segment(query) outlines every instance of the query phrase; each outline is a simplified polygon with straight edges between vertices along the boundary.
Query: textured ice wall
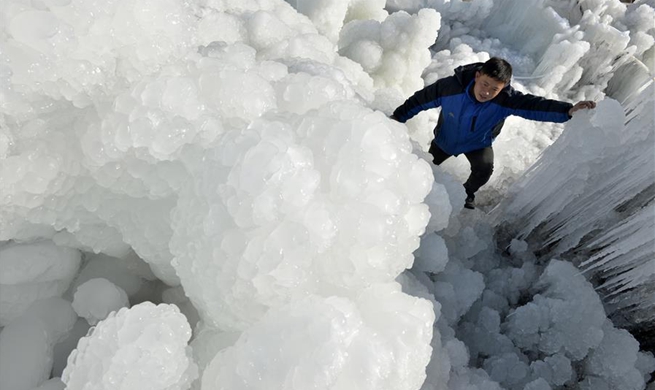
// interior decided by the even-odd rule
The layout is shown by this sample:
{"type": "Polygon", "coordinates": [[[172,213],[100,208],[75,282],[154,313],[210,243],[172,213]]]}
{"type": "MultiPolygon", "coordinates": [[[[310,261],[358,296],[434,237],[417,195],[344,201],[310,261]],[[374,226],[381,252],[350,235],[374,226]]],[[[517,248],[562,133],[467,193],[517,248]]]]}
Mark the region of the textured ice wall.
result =
{"type": "MultiPolygon", "coordinates": [[[[170,233],[167,211],[174,205],[170,195],[185,177],[173,162],[164,163],[165,167],[147,163],[125,149],[125,141],[110,142],[121,127],[111,116],[121,105],[113,100],[131,84],[160,69],[162,65],[179,57],[189,49],[195,30],[193,13],[188,3],[168,2],[135,2],[131,1],[40,3],[33,7],[22,2],[7,1],[1,4],[5,38],[0,42],[4,58],[1,75],[3,125],[0,131],[6,141],[0,173],[2,226],[0,239],[29,240],[40,237],[52,238],[56,243],[121,257],[128,253],[129,245],[150,262],[160,277],[173,285],[178,282],[170,264],[171,256],[166,247],[170,233]]],[[[145,130],[142,126],[131,130],[137,146],[145,130]]],[[[155,148],[161,149],[161,138],[152,140],[155,148]]],[[[176,130],[169,128],[160,133],[166,137],[176,130]]]]}
{"type": "Polygon", "coordinates": [[[412,153],[407,135],[383,116],[351,104],[340,103],[326,106],[291,124],[263,119],[253,122],[246,133],[218,147],[213,161],[208,158],[195,176],[214,178],[203,187],[191,188],[181,194],[179,204],[174,214],[175,232],[171,247],[176,256],[175,265],[187,293],[197,305],[205,319],[225,329],[242,330],[260,318],[269,307],[279,306],[307,293],[332,294],[349,294],[372,283],[390,281],[412,263],[411,253],[418,247],[418,238],[429,218],[427,207],[420,203],[431,188],[430,167],[412,153]]]}
{"type": "Polygon", "coordinates": [[[655,261],[653,229],[654,211],[653,207],[655,180],[655,121],[653,111],[655,85],[651,82],[625,110],[616,101],[603,100],[594,111],[577,114],[567,125],[565,132],[512,189],[498,211],[497,223],[519,236],[526,238],[541,252],[564,255],[586,269],[591,278],[603,278],[602,291],[609,295],[616,309],[622,309],[635,322],[653,320],[655,273],[655,261]]]}
{"type": "MultiPolygon", "coordinates": [[[[347,382],[359,368],[370,370],[361,380],[371,387],[374,379],[393,387],[419,388],[429,358],[434,312],[430,303],[400,293],[394,279],[411,264],[425,225],[446,226],[450,211],[430,214],[422,201],[437,185],[428,164],[416,156],[403,126],[366,107],[376,99],[374,81],[357,62],[339,55],[334,40],[340,24],[314,22],[281,0],[173,1],[125,0],[94,2],[66,2],[2,1],[0,50],[6,57],[0,68],[0,241],[49,238],[57,244],[103,254],[91,257],[73,287],[94,287],[91,279],[106,276],[119,296],[104,309],[113,309],[138,295],[153,275],[146,270],[124,266],[138,256],[147,262],[155,276],[172,286],[161,298],[180,304],[198,326],[198,366],[205,368],[219,350],[233,344],[225,364],[243,365],[251,362],[251,340],[261,338],[262,330],[277,321],[293,328],[307,321],[318,327],[277,334],[265,332],[267,356],[273,356],[291,335],[301,337],[300,356],[330,355],[330,347],[353,358],[335,377],[347,382]],[[334,301],[352,318],[344,329],[355,337],[336,347],[330,327],[339,328],[340,313],[304,312],[307,302],[326,308],[334,301]],[[391,362],[405,362],[400,371],[391,362]]],[[[93,334],[80,343],[62,378],[71,389],[89,382],[100,388],[118,388],[111,381],[130,387],[185,388],[193,378],[183,373],[190,356],[186,348],[190,329],[179,313],[163,314],[145,304],[100,320],[93,334]],[[181,362],[168,376],[157,376],[158,368],[181,362]],[[139,360],[141,356],[171,353],[171,359],[139,360]],[[126,336],[125,343],[104,343],[107,338],[126,336]],[[155,339],[170,334],[169,345],[158,344],[155,339]]],[[[320,382],[328,360],[309,366],[292,354],[277,367],[262,361],[261,372],[289,378],[302,365],[307,387],[320,382]]],[[[399,64],[405,78],[393,81],[398,88],[418,80],[429,42],[420,41],[399,64]]],[[[352,1],[343,21],[386,16],[379,1],[352,1]]],[[[427,17],[403,15],[387,25],[394,32],[403,27],[424,31],[435,24],[436,12],[427,17]]],[[[106,315],[88,313],[93,303],[76,300],[80,313],[95,321],[106,315]]],[[[231,389],[239,388],[241,379],[225,378],[231,389]]],[[[212,364],[208,379],[222,369],[212,364]]],[[[329,9],[340,4],[314,2],[329,9]]],[[[450,209],[447,197],[438,203],[450,209]]]]}

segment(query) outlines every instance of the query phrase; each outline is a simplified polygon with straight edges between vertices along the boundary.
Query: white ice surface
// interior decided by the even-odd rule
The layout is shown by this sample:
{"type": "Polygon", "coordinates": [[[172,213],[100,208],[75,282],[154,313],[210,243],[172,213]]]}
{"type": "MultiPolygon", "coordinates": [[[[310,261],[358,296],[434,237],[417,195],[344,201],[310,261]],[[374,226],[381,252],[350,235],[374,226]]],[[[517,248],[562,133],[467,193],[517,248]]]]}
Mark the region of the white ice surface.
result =
{"type": "Polygon", "coordinates": [[[91,386],[96,389],[137,389],[187,390],[198,375],[197,366],[193,361],[188,343],[191,336],[191,330],[186,320],[175,306],[163,304],[157,305],[148,302],[114,312],[108,318],[101,322],[85,337],[80,340],[76,349],[72,352],[62,377],[67,389],[71,390],[87,388],[91,386]]]}
{"type": "Polygon", "coordinates": [[[382,389],[414,389],[420,387],[425,377],[424,367],[428,362],[431,350],[429,346],[434,318],[430,304],[424,300],[408,296],[400,292],[397,285],[376,285],[364,291],[354,301],[336,297],[326,298],[311,297],[269,312],[261,322],[244,333],[234,346],[221,351],[205,370],[202,380],[202,389],[233,389],[237,387],[257,389],[279,388],[382,389]],[[279,357],[272,360],[267,357],[273,354],[279,357]],[[397,370],[398,366],[406,367],[406,370],[397,370]]]}
{"type": "MultiPolygon", "coordinates": [[[[653,76],[653,1],[626,6],[616,1],[530,1],[392,0],[349,0],[190,0],[34,1],[10,0],[0,3],[0,99],[0,240],[28,243],[43,239],[84,251],[83,268],[64,297],[71,300],[75,289],[92,278],[106,278],[137,302],[147,299],[178,304],[186,318],[171,306],[146,304],[111,315],[78,343],[85,320],[62,332],[62,342],[20,334],[35,373],[16,369],[14,378],[31,381],[28,390],[45,380],[51,363],[54,377],[62,374],[62,356],[78,345],[64,376],[72,389],[87,382],[99,388],[122,388],[101,378],[122,381],[124,388],[188,388],[199,369],[194,388],[278,387],[432,389],[547,389],[565,385],[597,390],[619,386],[641,387],[639,379],[655,369],[652,357],[637,352],[630,336],[610,330],[591,290],[572,267],[542,273],[549,258],[536,259],[529,236],[497,250],[493,230],[483,212],[462,210],[468,163],[460,158],[430,169],[425,151],[439,112],[434,109],[404,126],[384,118],[405,98],[424,85],[451,73],[455,66],[500,55],[514,63],[517,89],[563,100],[600,99],[606,91],[629,108],[627,133],[618,145],[573,138],[573,144],[616,148],[608,156],[623,163],[624,150],[646,148],[651,136],[641,130],[653,124],[636,92],[653,76]],[[581,306],[599,341],[576,336],[565,313],[581,306]],[[534,318],[514,319],[534,307],[550,315],[543,340],[527,334],[534,318]],[[104,342],[105,335],[122,338],[123,344],[104,342]],[[152,375],[158,364],[171,376],[152,375]],[[165,358],[139,360],[140,352],[165,358]],[[605,351],[623,358],[618,364],[605,351]]],[[[621,269],[605,288],[638,288],[622,305],[647,302],[649,240],[645,233],[652,208],[645,208],[592,240],[587,266],[594,270],[621,269]]],[[[538,124],[510,118],[496,144],[496,173],[478,197],[485,212],[563,131],[563,125],[538,124]]],[[[603,107],[590,127],[584,112],[569,127],[617,135],[620,109],[603,107]]],[[[583,173],[587,186],[609,171],[602,164],[583,173]]],[[[640,190],[628,186],[608,198],[620,203],[640,190]]],[[[560,247],[572,246],[585,232],[569,226],[562,231],[574,233],[560,247]]],[[[637,168],[638,176],[621,175],[627,183],[650,178],[637,168]]],[[[580,168],[583,152],[561,162],[580,168]]],[[[533,202],[545,191],[539,185],[526,192],[533,202]]],[[[2,330],[23,331],[17,318],[2,330]]],[[[30,299],[22,291],[11,304],[30,299]]],[[[648,166],[635,159],[635,168],[648,166]]]]}

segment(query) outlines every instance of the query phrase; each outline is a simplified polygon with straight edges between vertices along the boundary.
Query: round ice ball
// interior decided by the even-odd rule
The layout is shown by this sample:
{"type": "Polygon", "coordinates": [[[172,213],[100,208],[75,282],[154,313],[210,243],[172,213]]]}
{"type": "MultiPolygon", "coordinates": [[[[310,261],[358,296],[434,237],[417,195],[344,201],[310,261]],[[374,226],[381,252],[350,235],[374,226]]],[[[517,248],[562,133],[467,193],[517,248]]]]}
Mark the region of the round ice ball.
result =
{"type": "Polygon", "coordinates": [[[108,280],[103,278],[93,278],[78,287],[74,295],[73,306],[76,313],[87,320],[91,326],[106,318],[109,313],[118,310],[123,307],[129,307],[129,302],[128,297],[125,291],[108,280]]]}

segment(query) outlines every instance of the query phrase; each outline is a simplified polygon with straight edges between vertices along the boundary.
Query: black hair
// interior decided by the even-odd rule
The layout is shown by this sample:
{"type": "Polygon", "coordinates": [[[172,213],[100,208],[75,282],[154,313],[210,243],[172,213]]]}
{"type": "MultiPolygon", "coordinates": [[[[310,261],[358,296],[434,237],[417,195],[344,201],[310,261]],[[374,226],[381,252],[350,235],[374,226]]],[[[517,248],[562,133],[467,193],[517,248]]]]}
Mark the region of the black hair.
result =
{"type": "Polygon", "coordinates": [[[512,68],[510,64],[506,60],[497,57],[493,57],[486,61],[480,69],[480,72],[498,81],[502,82],[506,85],[508,85],[511,79],[512,75],[512,68]]]}

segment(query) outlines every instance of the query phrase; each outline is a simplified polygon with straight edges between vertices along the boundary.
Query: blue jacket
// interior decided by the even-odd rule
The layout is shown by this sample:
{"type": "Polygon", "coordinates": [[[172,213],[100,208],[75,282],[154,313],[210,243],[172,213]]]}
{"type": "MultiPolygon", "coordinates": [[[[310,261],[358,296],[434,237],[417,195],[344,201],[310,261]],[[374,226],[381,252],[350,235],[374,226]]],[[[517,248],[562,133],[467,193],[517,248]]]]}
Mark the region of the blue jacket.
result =
{"type": "Polygon", "coordinates": [[[451,155],[456,155],[488,147],[499,134],[506,118],[513,115],[532,120],[561,123],[570,119],[568,112],[572,104],[523,93],[516,91],[508,84],[493,100],[481,103],[476,100],[472,93],[476,73],[483,64],[475,63],[456,68],[454,76],[443,78],[417,92],[393,112],[393,117],[403,123],[422,111],[438,107],[442,108],[435,131],[435,143],[445,152],[451,155]]]}

